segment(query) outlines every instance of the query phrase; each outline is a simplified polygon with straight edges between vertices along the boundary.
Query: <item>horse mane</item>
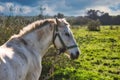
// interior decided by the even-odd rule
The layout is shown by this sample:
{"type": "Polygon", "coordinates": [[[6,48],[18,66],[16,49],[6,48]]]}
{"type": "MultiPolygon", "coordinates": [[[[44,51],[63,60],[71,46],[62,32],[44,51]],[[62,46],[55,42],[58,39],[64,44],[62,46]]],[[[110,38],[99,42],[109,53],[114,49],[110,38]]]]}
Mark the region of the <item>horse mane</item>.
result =
{"type": "Polygon", "coordinates": [[[48,24],[54,24],[55,26],[56,22],[55,19],[47,19],[43,20],[39,20],[32,23],[28,25],[21,30],[20,29],[19,36],[22,36],[35,30],[42,27],[43,26],[47,25],[48,24]]]}

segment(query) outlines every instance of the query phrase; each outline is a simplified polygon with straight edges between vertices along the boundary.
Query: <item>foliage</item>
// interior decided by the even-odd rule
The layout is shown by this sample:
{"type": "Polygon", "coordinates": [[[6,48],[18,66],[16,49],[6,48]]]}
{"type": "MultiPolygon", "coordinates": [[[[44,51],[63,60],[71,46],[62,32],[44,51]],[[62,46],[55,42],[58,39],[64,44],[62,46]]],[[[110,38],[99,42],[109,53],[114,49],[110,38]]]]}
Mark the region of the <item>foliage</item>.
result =
{"type": "Polygon", "coordinates": [[[86,25],[89,21],[90,20],[96,20],[94,21],[99,20],[102,25],[120,25],[120,15],[115,15],[117,16],[108,15],[110,14],[99,10],[93,10],[91,9],[86,12],[86,16],[79,16],[73,17],[75,16],[67,17],[69,22],[71,22],[72,25],[86,25]]]}
{"type": "Polygon", "coordinates": [[[56,14],[58,15],[54,15],[54,17],[60,18],[64,18],[64,14],[60,13],[56,14]]]}
{"type": "Polygon", "coordinates": [[[103,12],[98,11],[100,10],[95,10],[89,9],[91,10],[88,10],[86,14],[87,14],[87,17],[93,20],[97,20],[98,17],[99,19],[99,15],[103,15],[103,12]]]}
{"type": "Polygon", "coordinates": [[[17,34],[22,27],[7,27],[1,26],[0,29],[0,45],[1,45],[9,39],[11,35],[17,34]]]}
{"type": "MultiPolygon", "coordinates": [[[[81,50],[81,54],[82,53],[79,58],[80,59],[74,60],[74,61],[67,58],[64,54],[57,56],[56,56],[57,59],[55,59],[55,57],[50,57],[46,58],[45,56],[43,59],[43,72],[42,76],[47,76],[48,72],[49,74],[49,78],[46,80],[119,80],[120,78],[120,62],[119,64],[120,58],[120,41],[119,43],[120,37],[119,35],[120,31],[120,27],[117,31],[117,29],[111,30],[110,31],[109,26],[102,26],[101,31],[97,32],[86,31],[84,27],[78,28],[73,29],[73,32],[81,50]],[[54,60],[55,62],[57,60],[57,61],[54,65],[54,60]],[[51,74],[51,70],[52,68],[52,72],[51,74]]],[[[54,49],[51,49],[48,51],[50,54],[54,52],[56,51],[51,51],[54,49]]]]}
{"type": "Polygon", "coordinates": [[[100,24],[99,20],[96,21],[92,20],[88,22],[87,29],[90,31],[100,31],[100,24]]]}
{"type": "Polygon", "coordinates": [[[95,20],[99,19],[102,25],[120,25],[119,19],[120,21],[120,15],[115,15],[117,16],[108,15],[110,14],[99,10],[93,10],[91,9],[86,12],[87,16],[87,18],[94,20],[95,20]]]}

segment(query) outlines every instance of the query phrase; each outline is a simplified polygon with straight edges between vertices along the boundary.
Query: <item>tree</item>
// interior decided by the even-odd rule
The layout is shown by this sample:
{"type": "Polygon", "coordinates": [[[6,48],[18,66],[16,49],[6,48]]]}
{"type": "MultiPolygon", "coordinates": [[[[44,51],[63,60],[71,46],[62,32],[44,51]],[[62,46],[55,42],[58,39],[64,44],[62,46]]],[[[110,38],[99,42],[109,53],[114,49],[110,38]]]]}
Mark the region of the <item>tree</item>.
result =
{"type": "Polygon", "coordinates": [[[13,16],[14,12],[14,6],[10,5],[12,6],[9,6],[10,16],[13,16]]]}
{"type": "Polygon", "coordinates": [[[91,9],[87,11],[87,17],[93,20],[97,20],[99,16],[98,14],[101,12],[98,10],[93,10],[91,9]]]}
{"type": "Polygon", "coordinates": [[[58,13],[58,14],[53,17],[61,18],[64,18],[64,14],[60,13],[58,13]]]}
{"type": "Polygon", "coordinates": [[[41,6],[40,9],[40,15],[43,15],[43,12],[47,9],[41,6]]]}
{"type": "Polygon", "coordinates": [[[98,20],[102,23],[100,24],[107,25],[111,25],[120,24],[120,22],[117,22],[120,20],[119,17],[110,16],[109,13],[103,12],[99,10],[91,10],[93,9],[89,10],[88,9],[87,13],[86,13],[88,18],[93,20],[97,20],[100,19],[98,20]]]}
{"type": "Polygon", "coordinates": [[[110,13],[103,13],[105,14],[101,15],[100,19],[99,17],[100,22],[104,25],[110,25],[114,22],[110,22],[112,21],[112,17],[108,14],[110,13]]]}
{"type": "Polygon", "coordinates": [[[88,27],[86,28],[90,31],[100,31],[100,21],[98,20],[94,21],[96,20],[92,20],[88,22],[88,27]]]}
{"type": "Polygon", "coordinates": [[[44,19],[44,17],[43,12],[47,9],[45,8],[41,6],[40,6],[39,10],[40,10],[39,18],[44,19]]]}

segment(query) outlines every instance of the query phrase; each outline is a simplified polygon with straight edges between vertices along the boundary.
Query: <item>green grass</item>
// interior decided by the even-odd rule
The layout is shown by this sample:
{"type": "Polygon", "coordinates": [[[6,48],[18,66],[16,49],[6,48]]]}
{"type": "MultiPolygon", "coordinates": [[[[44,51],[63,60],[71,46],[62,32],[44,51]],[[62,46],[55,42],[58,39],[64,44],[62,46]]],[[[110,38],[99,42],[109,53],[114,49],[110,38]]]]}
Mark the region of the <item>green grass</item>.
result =
{"type": "MultiPolygon", "coordinates": [[[[42,62],[43,68],[42,73],[40,80],[42,80],[41,78],[46,77],[48,77],[48,80],[87,80],[120,80],[120,25],[119,28],[110,29],[110,27],[108,26],[102,26],[101,29],[101,31],[87,31],[86,28],[83,27],[75,29],[72,29],[73,32],[77,41],[77,42],[82,54],[78,57],[80,58],[76,60],[71,60],[67,58],[64,54],[57,56],[55,60],[55,57],[44,57],[42,62]],[[56,60],[58,61],[55,61],[56,60]]],[[[7,41],[10,36],[14,34],[12,33],[18,33],[19,29],[16,30],[16,28],[10,27],[0,27],[0,44],[2,44],[6,41],[7,41]]],[[[51,49],[47,52],[50,53],[55,53],[55,49],[51,49]]]]}
{"type": "MultiPolygon", "coordinates": [[[[114,29],[116,30],[110,30],[108,26],[104,27],[103,26],[100,32],[91,31],[87,31],[83,29],[75,30],[74,28],[73,31],[75,35],[75,37],[78,43],[82,53],[80,57],[77,61],[80,61],[81,67],[77,69],[77,70],[81,72],[84,71],[83,76],[82,76],[79,78],[83,77],[83,79],[98,80],[119,80],[120,78],[120,29],[118,30],[114,29]]],[[[81,73],[80,75],[82,75],[81,73]]]]}
{"type": "MultiPolygon", "coordinates": [[[[58,62],[55,64],[54,65],[54,70],[49,79],[50,80],[53,78],[56,80],[120,80],[120,27],[117,29],[110,30],[109,26],[102,26],[101,29],[101,31],[88,31],[84,28],[83,27],[78,29],[72,29],[82,54],[80,55],[79,59],[75,60],[74,61],[70,60],[63,55],[59,56],[56,56],[60,58],[58,62]]],[[[43,69],[44,71],[44,66],[47,66],[43,64],[43,69]]],[[[51,65],[48,67],[52,66],[52,62],[51,65]]]]}

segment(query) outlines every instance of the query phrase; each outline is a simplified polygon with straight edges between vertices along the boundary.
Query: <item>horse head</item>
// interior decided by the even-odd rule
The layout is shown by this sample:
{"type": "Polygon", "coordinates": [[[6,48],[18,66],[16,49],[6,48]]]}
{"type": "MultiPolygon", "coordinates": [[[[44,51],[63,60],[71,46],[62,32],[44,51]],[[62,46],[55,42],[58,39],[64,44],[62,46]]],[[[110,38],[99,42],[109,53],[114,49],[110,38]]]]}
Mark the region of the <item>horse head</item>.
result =
{"type": "Polygon", "coordinates": [[[56,25],[54,29],[53,36],[53,42],[55,46],[59,51],[59,53],[66,52],[70,54],[71,59],[77,59],[80,53],[79,49],[75,40],[73,36],[73,34],[71,30],[70,29],[70,24],[64,19],[60,19],[56,18],[56,25]]]}

